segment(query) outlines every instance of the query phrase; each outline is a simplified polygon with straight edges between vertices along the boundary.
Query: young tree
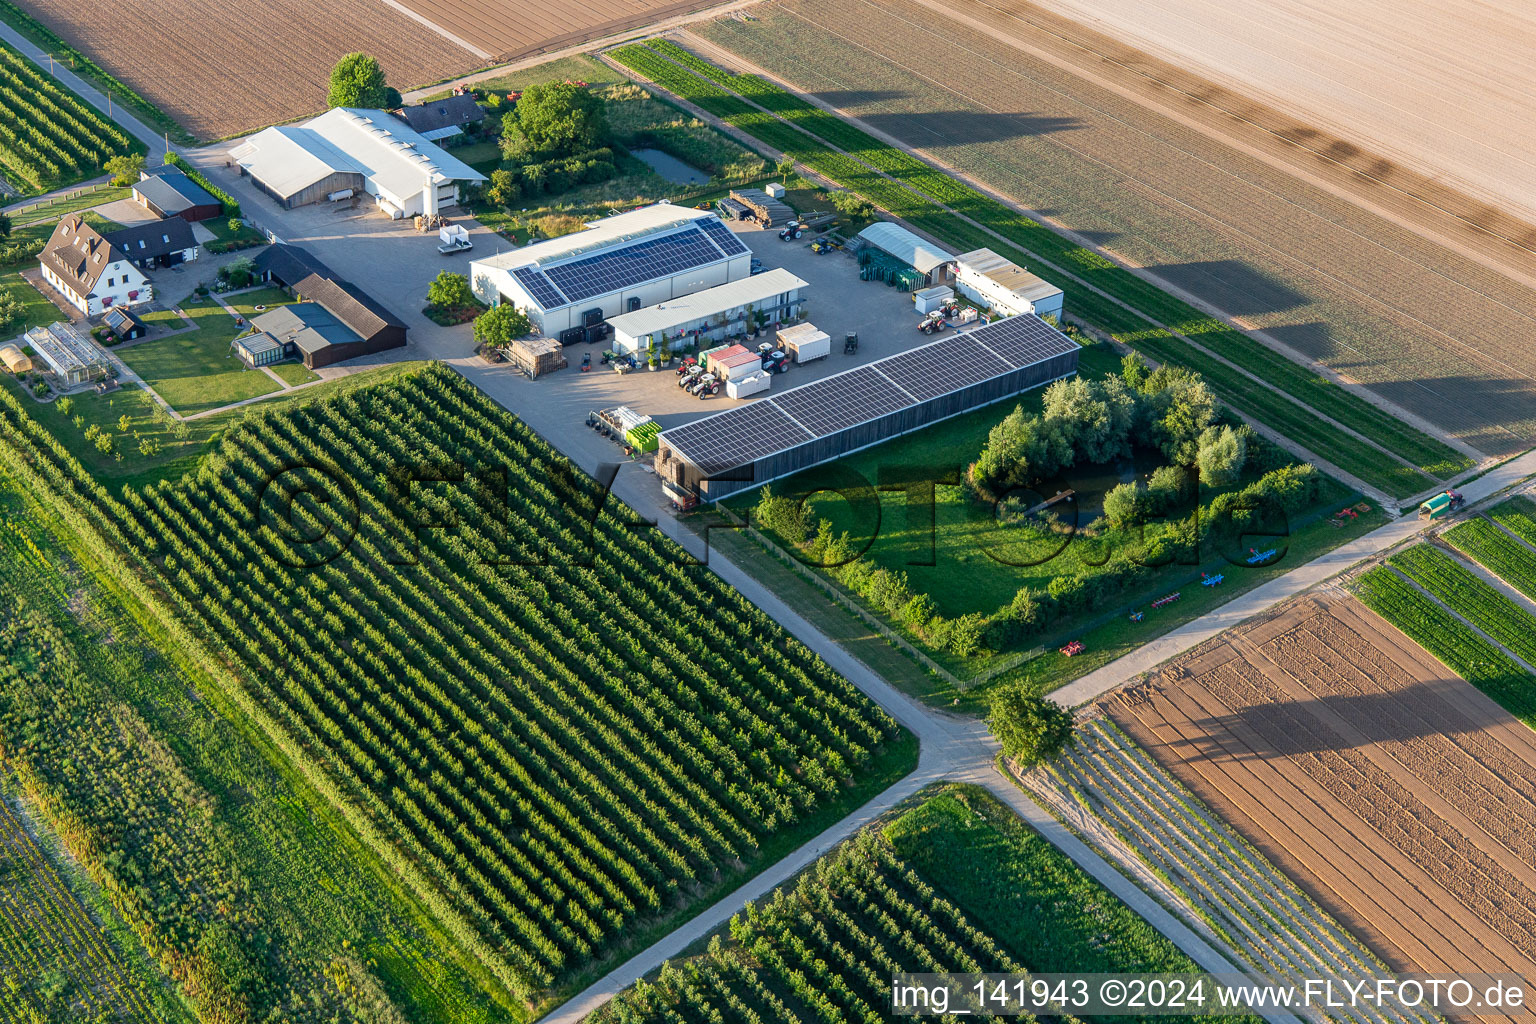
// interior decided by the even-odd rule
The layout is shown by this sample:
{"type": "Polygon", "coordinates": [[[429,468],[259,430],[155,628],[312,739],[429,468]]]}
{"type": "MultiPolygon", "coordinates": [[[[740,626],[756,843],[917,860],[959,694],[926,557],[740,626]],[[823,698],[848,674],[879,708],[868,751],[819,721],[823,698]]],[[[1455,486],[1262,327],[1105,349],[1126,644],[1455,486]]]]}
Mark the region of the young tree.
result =
{"type": "Polygon", "coordinates": [[[1002,745],[1004,756],[1027,767],[1060,754],[1073,743],[1075,726],[1072,713],[1049,699],[1031,695],[1017,683],[999,690],[991,698],[988,719],[989,726],[1002,745]]]}
{"type": "Polygon", "coordinates": [[[459,309],[473,305],[476,300],[468,280],[464,275],[445,270],[440,272],[428,288],[427,299],[429,304],[440,309],[459,309]]]}
{"type": "Polygon", "coordinates": [[[1142,521],[1147,511],[1147,496],[1136,483],[1120,483],[1110,490],[1105,496],[1102,503],[1104,516],[1111,526],[1118,529],[1133,526],[1142,521]]]}
{"type": "Polygon", "coordinates": [[[513,109],[503,119],[503,152],[515,160],[534,152],[551,157],[573,154],[596,148],[608,133],[603,100],[587,89],[573,84],[552,82],[529,86],[513,109]]]}
{"type": "Polygon", "coordinates": [[[103,165],[105,170],[112,176],[111,183],[116,186],[128,186],[138,181],[145,164],[145,158],[143,154],[125,154],[111,157],[103,165]]]}
{"type": "Polygon", "coordinates": [[[329,107],[348,107],[374,109],[385,107],[389,97],[384,72],[377,59],[361,52],[353,52],[342,57],[336,64],[331,72],[328,102],[329,107]]]}
{"type": "Polygon", "coordinates": [[[479,343],[496,347],[504,347],[512,341],[529,333],[532,326],[528,317],[509,303],[502,303],[481,314],[474,322],[474,338],[479,343]]]}
{"type": "Polygon", "coordinates": [[[500,208],[508,209],[522,197],[522,187],[510,169],[498,168],[491,173],[489,186],[485,193],[487,201],[500,208]]]}
{"type": "Polygon", "coordinates": [[[776,164],[776,171],[781,179],[781,183],[787,187],[789,178],[794,174],[796,162],[793,157],[785,155],[776,164]]]}
{"type": "Polygon", "coordinates": [[[13,225],[10,216],[0,212],[0,237],[8,238],[11,234],[13,225]]]}

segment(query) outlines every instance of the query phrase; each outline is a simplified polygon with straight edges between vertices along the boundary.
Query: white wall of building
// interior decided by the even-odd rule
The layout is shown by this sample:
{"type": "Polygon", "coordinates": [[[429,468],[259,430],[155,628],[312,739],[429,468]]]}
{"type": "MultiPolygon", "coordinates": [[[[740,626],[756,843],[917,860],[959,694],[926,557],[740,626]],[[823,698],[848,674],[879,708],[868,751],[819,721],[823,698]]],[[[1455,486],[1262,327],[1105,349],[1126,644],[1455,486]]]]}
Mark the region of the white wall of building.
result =
{"type": "Polygon", "coordinates": [[[1043,318],[1054,315],[1059,321],[1063,308],[1063,294],[1059,291],[1037,303],[1017,294],[985,274],[977,272],[960,264],[953,284],[960,293],[974,302],[1009,316],[1032,313],[1043,318]]]}
{"type": "Polygon", "coordinates": [[[56,275],[45,264],[41,267],[44,279],[77,307],[88,315],[97,315],[114,306],[137,306],[153,301],[153,289],[147,277],[127,260],[116,260],[104,270],[95,288],[89,296],[82,296],[70,285],[56,275]]]}

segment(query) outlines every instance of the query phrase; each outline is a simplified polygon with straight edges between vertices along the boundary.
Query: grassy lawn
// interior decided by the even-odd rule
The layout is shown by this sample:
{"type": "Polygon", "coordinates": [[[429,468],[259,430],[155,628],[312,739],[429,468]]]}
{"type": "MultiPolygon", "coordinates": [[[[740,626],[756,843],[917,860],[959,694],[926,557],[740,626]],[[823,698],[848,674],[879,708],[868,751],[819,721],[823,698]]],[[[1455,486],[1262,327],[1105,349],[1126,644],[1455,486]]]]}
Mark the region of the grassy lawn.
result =
{"type": "Polygon", "coordinates": [[[13,211],[11,215],[16,226],[23,227],[46,222],[50,229],[65,214],[78,212],[130,197],[132,191],[126,187],[104,186],[75,195],[42,202],[18,211],[13,211]]]}
{"type": "Polygon", "coordinates": [[[168,330],[178,330],[187,326],[187,322],[173,311],[166,309],[138,313],[140,318],[150,325],[168,330]]]}
{"type": "Polygon", "coordinates": [[[308,383],[320,379],[318,375],[297,362],[284,362],[268,367],[276,374],[284,380],[290,387],[308,383]]]}
{"type": "Polygon", "coordinates": [[[182,307],[200,329],[194,332],[151,341],[123,350],[120,354],[123,360],[181,414],[190,415],[270,393],[280,387],[262,372],[244,367],[229,345],[241,331],[230,314],[211,299],[200,302],[182,303],[182,307]]]}
{"type": "MultiPolygon", "coordinates": [[[[91,393],[73,396],[69,415],[64,415],[57,403],[36,403],[27,398],[27,411],[48,429],[94,476],[117,492],[123,485],[138,486],[180,477],[194,471],[204,452],[230,427],[240,422],[250,410],[243,408],[179,424],[161,411],[144,390],[132,385],[104,397],[91,393]],[[105,454],[84,439],[84,430],[93,424],[114,435],[114,452],[105,454]],[[151,456],[140,453],[137,438],[151,437],[159,449],[151,456]],[[127,433],[119,430],[119,419],[125,414],[131,418],[127,433]],[[82,418],[78,428],[73,421],[77,415],[82,418]]],[[[309,388],[290,396],[276,395],[256,408],[270,409],[288,402],[323,397],[348,386],[377,382],[397,373],[420,367],[423,363],[413,362],[378,367],[309,388]]],[[[0,385],[20,394],[23,387],[9,374],[0,373],[0,385]]],[[[266,375],[261,375],[274,392],[277,388],[266,375]]],[[[292,364],[277,369],[292,369],[292,364]]]]}
{"type": "Polygon", "coordinates": [[[232,230],[229,224],[230,218],[216,216],[200,223],[216,236],[218,241],[209,245],[210,252],[220,251],[221,243],[250,243],[265,242],[265,237],[261,232],[242,222],[237,230],[232,230]]]}
{"type": "Polygon", "coordinates": [[[483,173],[488,174],[499,166],[502,158],[499,142],[494,139],[487,139],[451,148],[451,154],[483,173]]]}
{"type": "Polygon", "coordinates": [[[255,306],[264,306],[269,309],[275,306],[291,304],[297,301],[281,289],[269,286],[231,296],[224,296],[225,301],[247,318],[260,314],[255,306]]]}

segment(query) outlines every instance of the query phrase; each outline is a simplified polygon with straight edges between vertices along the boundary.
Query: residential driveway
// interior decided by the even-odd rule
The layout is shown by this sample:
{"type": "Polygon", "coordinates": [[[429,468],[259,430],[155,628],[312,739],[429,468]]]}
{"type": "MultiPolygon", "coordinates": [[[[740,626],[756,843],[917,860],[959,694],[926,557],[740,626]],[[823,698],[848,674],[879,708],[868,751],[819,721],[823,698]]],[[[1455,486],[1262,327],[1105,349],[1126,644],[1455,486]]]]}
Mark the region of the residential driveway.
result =
{"type": "Polygon", "coordinates": [[[132,199],[121,199],[96,207],[95,212],[113,222],[126,226],[133,226],[157,221],[161,219],[132,199]]]}

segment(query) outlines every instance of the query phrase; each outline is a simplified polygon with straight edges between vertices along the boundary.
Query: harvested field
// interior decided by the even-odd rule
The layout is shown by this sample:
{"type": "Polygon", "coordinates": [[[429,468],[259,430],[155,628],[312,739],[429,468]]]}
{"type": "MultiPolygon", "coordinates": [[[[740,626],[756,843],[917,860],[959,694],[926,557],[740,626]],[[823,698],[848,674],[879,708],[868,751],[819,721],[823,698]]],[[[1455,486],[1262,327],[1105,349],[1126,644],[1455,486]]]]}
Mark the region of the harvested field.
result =
{"type": "Polygon", "coordinates": [[[1536,956],[1536,735],[1356,602],[1331,596],[1296,603],[1276,617],[1242,628],[1110,702],[1110,714],[1123,729],[1301,886],[1327,911],[1396,971],[1509,971],[1531,975],[1536,956]]]}
{"type": "Polygon", "coordinates": [[[401,4],[498,61],[507,61],[632,29],[716,5],[722,0],[562,0],[549,4],[494,3],[489,0],[400,0],[401,4]]]}
{"type": "Polygon", "coordinates": [[[87,0],[20,0],[20,6],[201,139],[221,138],[319,111],[325,106],[329,69],[340,56],[358,49],[378,56],[392,85],[403,90],[473,69],[484,61],[475,54],[380,0],[327,0],[323,7],[306,0],[271,0],[258,4],[241,4],[226,0],[118,0],[111,18],[103,18],[101,4],[87,0]]]}
{"type": "MultiPolygon", "coordinates": [[[[957,168],[1255,329],[1491,453],[1523,448],[1536,433],[1536,354],[1520,341],[1536,331],[1536,292],[1469,258],[1323,190],[1267,160],[1244,153],[1055,62],[1069,57],[1044,56],[976,31],[959,18],[936,18],[927,6],[913,2],[774,0],[753,23],[723,17],[698,29],[702,35],[854,117],[957,168]]],[[[1045,51],[1072,49],[1056,37],[1034,32],[1028,39],[1045,51]]],[[[971,0],[962,0],[956,12],[995,17],[971,0]]]]}

